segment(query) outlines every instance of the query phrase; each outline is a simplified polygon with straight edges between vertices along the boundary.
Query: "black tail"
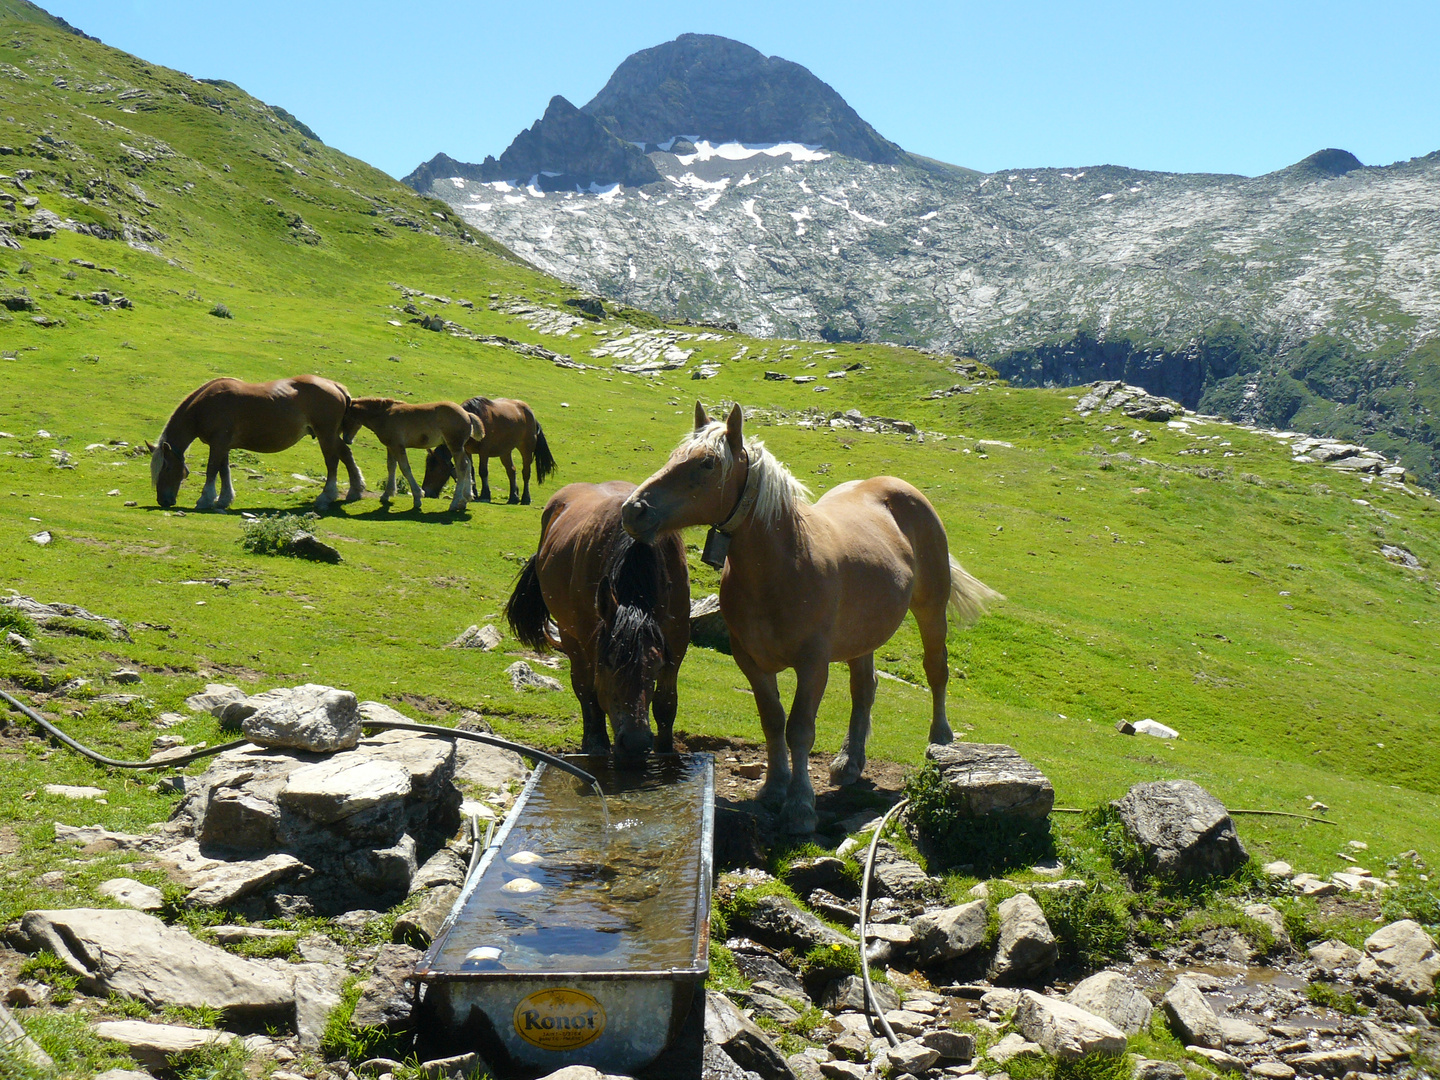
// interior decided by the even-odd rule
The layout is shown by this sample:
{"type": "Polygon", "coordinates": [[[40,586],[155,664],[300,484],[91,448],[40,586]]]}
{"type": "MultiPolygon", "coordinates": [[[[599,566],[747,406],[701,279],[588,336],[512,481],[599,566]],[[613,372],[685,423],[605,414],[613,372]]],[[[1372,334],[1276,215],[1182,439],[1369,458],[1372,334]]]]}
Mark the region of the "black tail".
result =
{"type": "Polygon", "coordinates": [[[549,475],[553,474],[556,469],[556,464],[547,442],[542,427],[536,422],[536,442],[534,456],[536,467],[537,482],[543,484],[549,475]]]}
{"type": "Polygon", "coordinates": [[[537,566],[537,556],[531,556],[520,573],[505,609],[506,619],[517,640],[538,652],[547,652],[551,644],[545,628],[550,616],[539,582],[537,566]]]}

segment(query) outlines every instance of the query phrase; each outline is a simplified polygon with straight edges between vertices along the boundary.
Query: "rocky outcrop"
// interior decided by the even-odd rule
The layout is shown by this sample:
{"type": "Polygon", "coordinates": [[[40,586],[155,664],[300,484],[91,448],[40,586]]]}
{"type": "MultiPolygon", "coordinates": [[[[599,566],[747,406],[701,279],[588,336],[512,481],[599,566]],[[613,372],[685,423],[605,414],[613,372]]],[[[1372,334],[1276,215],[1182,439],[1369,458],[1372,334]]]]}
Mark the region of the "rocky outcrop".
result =
{"type": "Polygon", "coordinates": [[[288,748],[321,753],[352,749],[358,742],[361,730],[356,697],[351,692],[313,684],[267,691],[249,698],[248,704],[255,710],[240,723],[245,736],[260,746],[288,748]]]}
{"type": "Polygon", "coordinates": [[[1212,795],[1190,780],[1174,780],[1137,784],[1120,800],[1112,804],[1122,826],[1144,854],[1144,873],[1174,880],[1185,880],[1229,876],[1249,859],[1224,806],[1212,795]]]}
{"type": "Polygon", "coordinates": [[[1054,786],[1036,767],[1007,745],[954,742],[944,745],[930,744],[925,756],[940,769],[949,801],[963,813],[975,817],[998,815],[1021,820],[1041,820],[1048,816],[1054,802],[1054,786]]]}

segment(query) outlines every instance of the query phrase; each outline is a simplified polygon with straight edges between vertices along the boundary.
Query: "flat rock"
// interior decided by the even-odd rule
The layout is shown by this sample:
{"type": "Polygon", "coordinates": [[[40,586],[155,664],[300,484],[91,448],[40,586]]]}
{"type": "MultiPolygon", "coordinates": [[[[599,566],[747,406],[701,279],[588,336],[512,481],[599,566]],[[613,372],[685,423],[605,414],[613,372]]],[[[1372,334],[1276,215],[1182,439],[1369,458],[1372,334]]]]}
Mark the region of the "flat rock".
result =
{"type": "Polygon", "coordinates": [[[95,887],[98,893],[134,909],[142,911],[155,911],[163,907],[164,900],[160,890],[129,878],[117,878],[108,880],[95,887]]]}
{"type": "Polygon", "coordinates": [[[1243,1020],[1219,1014],[1217,1018],[1220,1025],[1223,1043],[1227,1046],[1243,1046],[1254,1045],[1265,1041],[1268,1037],[1267,1032],[1258,1026],[1243,1020]]]}
{"type": "Polygon", "coordinates": [[[442,885],[462,885],[466,877],[468,868],[466,861],[456,852],[449,848],[440,848],[419,869],[412,878],[410,888],[412,893],[418,891],[442,885]]]}
{"type": "Polygon", "coordinates": [[[782,1025],[789,1024],[800,1018],[800,1012],[781,998],[759,991],[754,991],[753,986],[749,998],[748,1006],[753,1015],[761,1016],[782,1025]]]}
{"type": "Polygon", "coordinates": [[[1020,893],[1002,902],[998,907],[1000,934],[989,974],[993,981],[1016,982],[1026,980],[1047,971],[1058,960],[1058,945],[1041,908],[1029,894],[1020,893]]]}
{"type": "Polygon", "coordinates": [[[1003,1066],[1007,1064],[1012,1058],[1024,1054],[1041,1055],[1043,1051],[1039,1044],[1029,1041],[1022,1034],[1012,1032],[1001,1039],[987,1051],[985,1056],[1003,1066]]]}
{"type": "Polygon", "coordinates": [[[920,1041],[928,1047],[936,1051],[940,1058],[950,1061],[968,1061],[973,1058],[975,1043],[974,1035],[944,1028],[932,1031],[921,1036],[920,1041]]]}
{"type": "Polygon", "coordinates": [[[355,694],[350,692],[316,684],[306,684],[292,688],[278,688],[251,697],[247,703],[256,710],[242,721],[242,731],[251,741],[263,746],[288,748],[321,753],[330,753],[354,748],[362,732],[355,694]]]}
{"type": "Polygon", "coordinates": [[[1127,1035],[1133,1035],[1148,1030],[1153,1009],[1150,1002],[1125,975],[1113,971],[1102,971],[1083,980],[1066,995],[1066,1000],[1090,1013],[1107,1021],[1127,1035]]]}
{"type": "Polygon", "coordinates": [[[408,1026],[414,1003],[414,985],[411,979],[421,954],[420,950],[401,944],[384,944],[378,951],[373,969],[364,983],[351,1020],[352,1028],[380,1027],[390,1031],[400,1031],[408,1026]]]}
{"type": "Polygon", "coordinates": [[[194,712],[203,712],[218,716],[220,711],[228,704],[245,701],[248,695],[240,689],[232,685],[211,683],[206,685],[203,692],[186,697],[185,705],[194,712]]]}
{"type": "Polygon", "coordinates": [[[1344,1077],[1347,1073],[1371,1070],[1375,1065],[1374,1053],[1369,1048],[1354,1046],[1321,1051],[1296,1054],[1287,1057],[1286,1062],[1300,1073],[1331,1077],[1344,1077]]]}
{"type": "Polygon", "coordinates": [[[306,866],[298,858],[285,853],[276,853],[259,860],[223,862],[201,872],[193,878],[194,888],[187,894],[185,904],[191,907],[223,907],[264,888],[293,876],[306,866]]]}
{"type": "Polygon", "coordinates": [[[1294,1068],[1280,1061],[1266,1060],[1254,1063],[1250,1067],[1250,1075],[1261,1080],[1293,1080],[1296,1074],[1294,1068]]]}
{"type": "Polygon", "coordinates": [[[1230,875],[1249,858],[1223,805],[1202,787],[1186,779],[1137,784],[1120,800],[1112,804],[1126,831],[1145,854],[1147,873],[1180,881],[1230,875]]]}
{"type": "Polygon", "coordinates": [[[448,644],[447,648],[476,649],[488,652],[498,647],[502,640],[502,636],[495,626],[487,624],[484,628],[473,624],[448,644]]]}
{"type": "Polygon", "coordinates": [[[122,1069],[109,1069],[96,1075],[94,1080],[152,1080],[150,1074],[136,1070],[122,1069]]]}
{"type": "Polygon", "coordinates": [[[821,1062],[820,1067],[822,1075],[830,1080],[866,1080],[871,1075],[867,1067],[862,1064],[841,1059],[821,1062]]]}
{"type": "Polygon", "coordinates": [[[409,795],[411,788],[411,772],[401,764],[353,753],[340,753],[327,760],[303,767],[289,774],[278,798],[279,804],[322,824],[330,824],[365,810],[389,803],[400,803],[409,795]]]}
{"type": "Polygon", "coordinates": [[[1436,975],[1440,973],[1440,956],[1435,942],[1418,923],[1412,920],[1401,920],[1385,926],[1373,933],[1364,943],[1366,955],[1357,966],[1357,977],[1406,1004],[1424,1004],[1434,995],[1436,975]]]}
{"type": "Polygon", "coordinates": [[[998,814],[1014,818],[1040,820],[1048,816],[1054,804],[1054,786],[1035,766],[1023,758],[1011,747],[998,744],[952,742],[946,745],[930,744],[925,755],[940,769],[949,800],[963,813],[976,817],[998,814]]]}
{"type": "Polygon", "coordinates": [[[210,1006],[241,1019],[290,1021],[294,1012],[293,982],[262,964],[237,957],[220,948],[199,942],[184,930],[170,927],[151,915],[127,909],[74,909],[26,912],[19,931],[34,952],[44,948],[54,952],[81,981],[81,987],[99,998],[113,993],[145,1003],[156,1009],[171,1005],[186,1007],[210,1006]]]}
{"type": "Polygon", "coordinates": [[[3,1004],[0,1004],[0,1051],[5,1051],[4,1056],[13,1062],[18,1058],[20,1063],[26,1063],[40,1070],[52,1070],[55,1064],[52,1058],[31,1038],[3,1004]]]}
{"type": "Polygon", "coordinates": [[[786,883],[800,896],[807,896],[816,889],[823,889],[833,894],[842,894],[853,897],[858,894],[858,888],[847,872],[845,863],[842,859],[832,856],[797,859],[787,867],[783,877],[786,883]]]}
{"type": "Polygon", "coordinates": [[[1262,872],[1271,877],[1286,879],[1293,877],[1294,873],[1293,869],[1289,863],[1282,860],[1277,860],[1264,864],[1262,872]]]}
{"type": "Polygon", "coordinates": [[[396,895],[408,893],[413,876],[416,871],[416,843],[410,835],[402,834],[397,843],[386,848],[362,849],[347,854],[344,858],[344,865],[350,878],[363,889],[371,893],[396,895]]]}
{"type": "Polygon", "coordinates": [[[1185,1044],[1220,1049],[1223,1043],[1223,1037],[1218,1019],[1192,980],[1181,976],[1164,996],[1161,1003],[1173,1028],[1185,1044]]]}
{"type": "Polygon", "coordinates": [[[1187,1074],[1183,1067],[1173,1062],[1148,1059],[1141,1057],[1136,1057],[1133,1062],[1132,1073],[1134,1080],[1186,1080],[1187,1074]]]}
{"type": "Polygon", "coordinates": [[[742,1068],[756,1073],[764,1080],[796,1080],[794,1072],[784,1057],[765,1033],[743,1015],[729,999],[715,991],[706,991],[704,1034],[706,1041],[715,1045],[742,1068]]]}
{"type": "Polygon", "coordinates": [[[1123,1053],[1126,1045],[1126,1034],[1109,1021],[1067,1001],[1042,995],[1023,989],[1015,1015],[1015,1025],[1027,1039],[1037,1044],[1050,1056],[1070,1060],[1092,1054],[1115,1056],[1123,1053]]]}
{"type": "Polygon", "coordinates": [[[47,794],[76,800],[95,799],[102,798],[107,795],[107,790],[91,786],[66,785],[58,784],[46,784],[43,789],[47,794]]]}
{"type": "Polygon", "coordinates": [[[905,858],[889,844],[883,842],[876,847],[876,855],[873,870],[873,883],[876,889],[876,894],[902,900],[919,900],[931,895],[937,890],[937,884],[917,863],[905,858]]]}
{"type": "Polygon", "coordinates": [[[174,1056],[212,1043],[226,1045],[235,1040],[237,1036],[228,1032],[171,1025],[157,1024],[136,1020],[102,1022],[94,1025],[94,1032],[100,1039],[119,1043],[125,1047],[138,1063],[150,1069],[162,1069],[167,1067],[174,1056]]]}
{"type": "Polygon", "coordinates": [[[884,1061],[894,1073],[905,1075],[921,1075],[940,1058],[938,1052],[916,1039],[910,1039],[886,1050],[884,1061]]]}
{"type": "Polygon", "coordinates": [[[1185,1050],[1207,1060],[1221,1072],[1232,1072],[1244,1074],[1245,1070],[1245,1063],[1239,1058],[1223,1050],[1204,1047],[1196,1045],[1188,1045],[1185,1050]]]}
{"type": "MultiPolygon", "coordinates": [[[[865,1008],[863,980],[859,975],[850,975],[832,982],[827,989],[821,1003],[822,1008],[832,1013],[852,1012],[864,1012],[865,1008]]],[[[892,987],[872,980],[872,989],[875,1001],[883,1014],[900,1008],[900,998],[892,987]]]]}
{"type": "Polygon", "coordinates": [[[890,1024],[893,1031],[902,1036],[916,1036],[926,1030],[929,1020],[928,1016],[901,1008],[885,1013],[885,1020],[890,1024]]]}
{"type": "Polygon", "coordinates": [[[511,782],[521,782],[528,776],[529,770],[521,756],[513,751],[469,740],[456,740],[456,762],[454,779],[461,784],[492,790],[502,789],[511,782]]]}
{"type": "Polygon", "coordinates": [[[513,688],[518,691],[558,691],[564,688],[558,679],[536,672],[525,660],[518,660],[505,670],[513,688]]]}
{"type": "Polygon", "coordinates": [[[988,914],[987,901],[978,900],[967,904],[955,906],[920,916],[910,924],[913,935],[912,952],[918,965],[923,968],[943,964],[967,955],[984,943],[987,930],[988,914]]]}

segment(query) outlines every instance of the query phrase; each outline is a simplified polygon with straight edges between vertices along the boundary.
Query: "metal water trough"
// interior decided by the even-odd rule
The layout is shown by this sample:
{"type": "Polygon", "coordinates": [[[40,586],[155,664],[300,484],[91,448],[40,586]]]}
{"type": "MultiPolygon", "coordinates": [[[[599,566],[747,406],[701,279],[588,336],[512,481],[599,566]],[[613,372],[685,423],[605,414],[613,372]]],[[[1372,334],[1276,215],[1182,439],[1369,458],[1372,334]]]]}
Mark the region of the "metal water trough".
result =
{"type": "Polygon", "coordinates": [[[600,799],[558,770],[539,764],[468,879],[455,905],[414,973],[422,988],[418,1034],[434,1053],[478,1052],[494,1076],[544,1075],[569,1064],[586,1064],[608,1073],[636,1074],[675,1042],[707,977],[714,815],[714,759],[708,754],[653,756],[641,774],[617,772],[606,758],[579,756],[569,759],[599,778],[612,819],[607,827],[600,799]]]}

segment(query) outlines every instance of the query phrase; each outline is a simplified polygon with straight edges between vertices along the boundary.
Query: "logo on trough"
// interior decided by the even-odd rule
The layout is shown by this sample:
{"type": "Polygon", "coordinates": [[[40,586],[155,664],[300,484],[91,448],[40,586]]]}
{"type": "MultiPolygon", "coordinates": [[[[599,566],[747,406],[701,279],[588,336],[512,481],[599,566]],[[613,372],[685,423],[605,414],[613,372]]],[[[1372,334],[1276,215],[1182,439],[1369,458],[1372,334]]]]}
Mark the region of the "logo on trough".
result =
{"type": "Polygon", "coordinates": [[[535,992],[521,1000],[514,1011],[514,1025],[518,1035],[531,1044],[545,1050],[560,1051],[578,1049],[591,1043],[603,1033],[606,1025],[606,1014],[600,1003],[588,993],[571,988],[554,988],[535,992]]]}

